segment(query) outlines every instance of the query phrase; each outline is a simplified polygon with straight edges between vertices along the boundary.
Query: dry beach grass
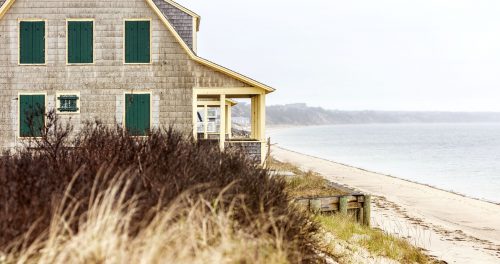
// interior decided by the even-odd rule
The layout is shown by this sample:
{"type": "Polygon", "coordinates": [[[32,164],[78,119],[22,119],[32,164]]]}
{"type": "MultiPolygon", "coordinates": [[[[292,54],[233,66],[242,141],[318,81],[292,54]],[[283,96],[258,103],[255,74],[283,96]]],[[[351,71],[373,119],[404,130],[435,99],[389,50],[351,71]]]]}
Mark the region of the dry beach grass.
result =
{"type": "MultiPolygon", "coordinates": [[[[361,225],[355,222],[350,215],[336,214],[334,215],[316,215],[315,219],[320,225],[323,232],[320,236],[323,243],[322,247],[323,251],[331,255],[340,263],[356,263],[360,262],[373,263],[435,263],[436,261],[427,256],[421,249],[402,238],[391,235],[379,229],[376,229],[361,225]],[[359,253],[365,251],[364,255],[359,253]]],[[[279,161],[275,159],[270,159],[269,165],[278,175],[282,172],[291,172],[295,175],[286,177],[287,183],[287,190],[294,198],[345,195],[345,190],[340,190],[333,187],[330,182],[317,173],[310,170],[305,172],[292,163],[279,161]]]]}
{"type": "Polygon", "coordinates": [[[6,153],[0,160],[0,250],[6,263],[67,263],[68,259],[73,263],[121,263],[125,260],[143,263],[159,262],[194,263],[264,263],[268,262],[319,263],[323,261],[315,252],[317,226],[307,214],[303,214],[291,204],[284,179],[269,176],[269,171],[258,166],[238,152],[221,153],[215,146],[197,143],[172,129],[151,132],[148,138],[132,138],[119,128],[109,128],[98,123],[90,123],[74,137],[69,137],[68,127],[61,126],[56,120],[50,121],[44,136],[30,143],[31,150],[24,148],[15,153],[6,153]]]}

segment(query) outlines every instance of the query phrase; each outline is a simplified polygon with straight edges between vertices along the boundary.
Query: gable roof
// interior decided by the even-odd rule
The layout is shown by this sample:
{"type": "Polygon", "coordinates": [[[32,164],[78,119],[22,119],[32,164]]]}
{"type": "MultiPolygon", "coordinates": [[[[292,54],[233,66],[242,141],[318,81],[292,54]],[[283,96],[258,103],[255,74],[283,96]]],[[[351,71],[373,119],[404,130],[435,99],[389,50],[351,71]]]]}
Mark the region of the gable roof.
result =
{"type": "MultiPolygon", "coordinates": [[[[164,1],[175,7],[180,10],[196,19],[196,30],[199,31],[199,29],[201,21],[201,17],[199,15],[183,6],[174,1],[170,0],[162,0],[164,1]]],[[[1,1],[3,0],[0,0],[1,1]]]]}
{"type": "Polygon", "coordinates": [[[152,0],[158,8],[178,33],[181,37],[192,50],[196,52],[195,44],[196,40],[196,34],[199,23],[199,16],[193,12],[189,10],[184,8],[176,3],[170,0],[152,0]]]}
{"type": "MultiPolygon", "coordinates": [[[[157,14],[160,19],[174,36],[181,46],[189,56],[193,60],[199,63],[240,81],[254,87],[263,89],[265,93],[269,93],[275,91],[275,89],[257,81],[220,65],[198,56],[192,50],[186,43],[158,7],[152,0],[144,0],[153,10],[157,14]]],[[[0,0],[0,19],[2,19],[5,14],[16,0],[0,0]]],[[[167,2],[182,10],[184,12],[194,17],[198,17],[197,21],[197,27],[199,27],[200,22],[199,15],[171,0],[164,0],[167,2]]]]}

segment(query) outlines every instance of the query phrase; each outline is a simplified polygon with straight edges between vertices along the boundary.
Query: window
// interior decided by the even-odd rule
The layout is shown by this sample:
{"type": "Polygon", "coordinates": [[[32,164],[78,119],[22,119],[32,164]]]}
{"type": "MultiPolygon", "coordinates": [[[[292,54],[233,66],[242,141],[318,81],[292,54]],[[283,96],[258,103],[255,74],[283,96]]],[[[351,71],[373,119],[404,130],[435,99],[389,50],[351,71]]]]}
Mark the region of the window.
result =
{"type": "Polygon", "coordinates": [[[79,93],[65,93],[63,94],[58,94],[57,97],[57,111],[60,113],[79,113],[79,93]]]}
{"type": "Polygon", "coordinates": [[[19,95],[19,113],[20,137],[37,137],[41,136],[45,123],[45,95],[19,95]]]}
{"type": "Polygon", "coordinates": [[[150,63],[150,25],[150,21],[125,21],[125,63],[150,63]]]}
{"type": "Polygon", "coordinates": [[[45,64],[45,21],[20,21],[20,41],[19,45],[20,51],[20,55],[19,60],[20,64],[45,64]]]}
{"type": "Polygon", "coordinates": [[[93,21],[67,21],[67,57],[68,63],[72,64],[89,63],[93,63],[93,21]]]}
{"type": "Polygon", "coordinates": [[[150,111],[151,95],[149,94],[125,94],[125,126],[127,130],[131,135],[136,136],[145,136],[149,133],[150,129],[151,119],[151,109],[150,111]]]}

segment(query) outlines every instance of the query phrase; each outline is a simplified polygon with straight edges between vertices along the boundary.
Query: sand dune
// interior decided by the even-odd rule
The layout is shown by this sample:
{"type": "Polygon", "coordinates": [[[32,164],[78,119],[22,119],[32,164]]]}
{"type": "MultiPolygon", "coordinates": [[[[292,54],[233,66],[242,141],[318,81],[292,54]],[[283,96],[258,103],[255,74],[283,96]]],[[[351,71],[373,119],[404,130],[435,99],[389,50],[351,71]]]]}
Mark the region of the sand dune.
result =
{"type": "Polygon", "coordinates": [[[449,263],[500,263],[500,205],[478,200],[420,184],[385,175],[372,172],[295,152],[281,148],[277,146],[272,146],[272,155],[279,160],[293,163],[304,169],[316,171],[331,181],[351,187],[374,195],[372,219],[373,225],[392,233],[407,238],[433,255],[449,263]]]}

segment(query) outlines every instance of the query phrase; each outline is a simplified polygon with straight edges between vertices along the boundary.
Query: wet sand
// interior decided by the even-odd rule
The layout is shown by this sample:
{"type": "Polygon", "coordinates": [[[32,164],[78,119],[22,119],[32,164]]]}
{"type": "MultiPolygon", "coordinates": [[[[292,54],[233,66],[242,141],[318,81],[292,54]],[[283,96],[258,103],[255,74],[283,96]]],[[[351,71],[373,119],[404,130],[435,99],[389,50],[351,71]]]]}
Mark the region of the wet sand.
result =
{"type": "Polygon", "coordinates": [[[342,185],[373,195],[372,214],[372,225],[391,233],[406,238],[416,245],[425,249],[430,254],[449,263],[500,263],[500,205],[483,201],[398,178],[369,171],[284,149],[278,146],[273,146],[271,152],[276,159],[294,164],[305,170],[311,170],[319,173],[329,180],[342,185]]]}

